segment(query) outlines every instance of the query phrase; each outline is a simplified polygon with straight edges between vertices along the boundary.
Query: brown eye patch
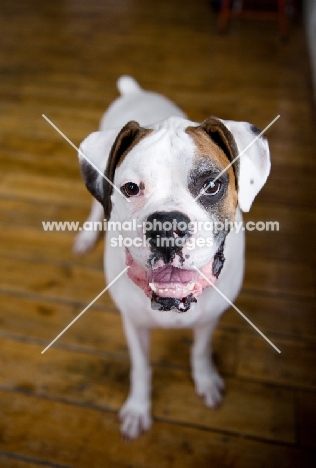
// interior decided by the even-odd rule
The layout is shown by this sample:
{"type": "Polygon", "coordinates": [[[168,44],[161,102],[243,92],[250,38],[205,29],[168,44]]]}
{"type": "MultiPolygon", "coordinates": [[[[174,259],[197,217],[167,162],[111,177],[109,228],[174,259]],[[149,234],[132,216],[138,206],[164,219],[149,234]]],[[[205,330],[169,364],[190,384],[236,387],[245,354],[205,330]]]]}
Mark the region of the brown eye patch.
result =
{"type": "Polygon", "coordinates": [[[226,167],[231,163],[224,151],[200,128],[196,127],[188,127],[185,132],[193,139],[196,149],[192,168],[189,177],[189,189],[193,196],[196,197],[201,194],[198,200],[208,212],[216,204],[221,203],[220,210],[223,216],[231,219],[234,215],[237,204],[237,192],[235,175],[232,166],[226,167]],[[214,182],[215,186],[213,188],[211,182],[220,175],[220,177],[214,182]],[[205,190],[208,185],[209,195],[205,190]],[[202,193],[204,189],[206,193],[202,193]]]}

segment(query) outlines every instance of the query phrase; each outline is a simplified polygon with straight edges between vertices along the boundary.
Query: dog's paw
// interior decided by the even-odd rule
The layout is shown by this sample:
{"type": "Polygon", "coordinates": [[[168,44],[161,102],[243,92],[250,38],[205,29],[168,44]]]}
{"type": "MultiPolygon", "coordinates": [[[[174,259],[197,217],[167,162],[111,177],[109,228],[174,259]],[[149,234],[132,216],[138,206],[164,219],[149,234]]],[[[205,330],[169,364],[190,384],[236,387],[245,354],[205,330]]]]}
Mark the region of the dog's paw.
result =
{"type": "Polygon", "coordinates": [[[73,252],[76,254],[80,255],[84,254],[93,248],[98,238],[99,233],[97,233],[93,231],[88,231],[82,230],[77,236],[75,239],[73,246],[73,252]]]}
{"type": "Polygon", "coordinates": [[[121,422],[120,430],[122,435],[125,439],[130,440],[137,438],[142,432],[147,431],[151,427],[152,423],[150,412],[148,405],[144,405],[139,403],[135,403],[130,400],[126,400],[128,401],[124,404],[119,413],[119,418],[121,422]]]}
{"type": "Polygon", "coordinates": [[[197,394],[203,398],[205,403],[207,407],[214,408],[218,407],[222,400],[222,394],[225,388],[225,385],[223,380],[215,369],[209,371],[209,373],[199,376],[194,378],[195,382],[195,386],[197,394]]]}

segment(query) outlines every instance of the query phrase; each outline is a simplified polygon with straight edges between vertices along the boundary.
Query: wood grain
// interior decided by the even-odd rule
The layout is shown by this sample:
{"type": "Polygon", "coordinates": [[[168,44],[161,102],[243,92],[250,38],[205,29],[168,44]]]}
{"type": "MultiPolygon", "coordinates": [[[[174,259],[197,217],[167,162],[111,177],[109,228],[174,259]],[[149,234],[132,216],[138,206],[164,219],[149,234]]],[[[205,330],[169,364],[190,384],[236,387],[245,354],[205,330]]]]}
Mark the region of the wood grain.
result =
{"type": "Polygon", "coordinates": [[[292,27],[288,42],[280,42],[275,25],[251,20],[233,21],[228,35],[217,35],[217,16],[206,1],[177,0],[144,1],[79,0],[70,2],[1,1],[0,27],[2,40],[0,47],[0,291],[0,466],[10,467],[103,468],[211,468],[308,468],[316,466],[315,362],[316,358],[315,273],[315,189],[316,185],[315,124],[304,31],[300,23],[292,27]],[[89,133],[96,130],[104,110],[118,94],[114,83],[121,74],[134,75],[143,87],[162,93],[180,105],[192,120],[200,122],[210,115],[253,123],[262,129],[278,114],[280,118],[267,132],[273,167],[269,178],[244,221],[279,221],[279,232],[247,232],[246,268],[245,281],[236,304],[282,351],[280,356],[231,308],[222,316],[214,337],[214,359],[227,384],[226,396],[219,411],[208,411],[194,392],[189,365],[191,330],[153,330],[152,344],[154,424],[152,430],[130,445],[121,441],[116,413],[128,393],[129,359],[120,317],[107,292],[43,355],[39,352],[104,288],[103,261],[103,240],[87,255],[79,258],[71,253],[75,232],[43,232],[42,221],[85,221],[91,201],[82,181],[75,150],[41,117],[44,112],[77,146],[89,133]]]}
{"type": "MultiPolygon", "coordinates": [[[[172,422],[225,431],[228,424],[231,432],[273,440],[294,443],[295,439],[293,398],[293,391],[256,383],[244,382],[227,379],[226,384],[225,404],[215,411],[207,410],[199,397],[195,394],[189,373],[180,369],[159,368],[161,366],[153,365],[153,414],[156,418],[172,422]]],[[[16,342],[12,340],[1,339],[1,372],[0,385],[6,389],[26,391],[36,395],[45,395],[46,397],[113,411],[118,411],[128,393],[129,359],[119,359],[114,356],[104,357],[78,351],[54,349],[48,350],[42,356],[40,346],[35,344],[16,342]],[[16,369],[13,376],[11,372],[12,368],[16,369]],[[2,357],[10,355],[10,359],[2,357]]]]}
{"type": "Polygon", "coordinates": [[[233,464],[241,468],[260,465],[267,468],[273,466],[300,468],[311,466],[315,460],[314,454],[300,449],[237,437],[232,434],[220,434],[182,425],[178,426],[157,420],[151,430],[134,442],[129,444],[122,441],[117,430],[112,429],[117,426],[116,415],[111,412],[80,406],[76,406],[63,402],[36,397],[22,393],[1,391],[1,418],[12,423],[3,429],[0,447],[10,452],[15,452],[22,456],[40,460],[44,460],[57,466],[98,467],[104,466],[105,460],[108,465],[120,468],[146,468],[150,466],[156,468],[187,468],[217,466],[228,466],[233,464]]]}

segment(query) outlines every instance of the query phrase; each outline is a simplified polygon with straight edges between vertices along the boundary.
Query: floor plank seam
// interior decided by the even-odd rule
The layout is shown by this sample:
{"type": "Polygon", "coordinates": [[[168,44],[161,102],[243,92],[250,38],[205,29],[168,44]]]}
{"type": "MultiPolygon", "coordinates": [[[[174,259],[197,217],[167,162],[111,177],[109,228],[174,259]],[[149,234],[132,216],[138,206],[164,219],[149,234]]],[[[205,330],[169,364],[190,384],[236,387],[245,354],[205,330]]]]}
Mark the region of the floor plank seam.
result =
{"type": "MultiPolygon", "coordinates": [[[[73,203],[72,199],[66,201],[62,203],[53,201],[54,205],[54,209],[63,208],[74,208],[86,211],[87,216],[91,206],[92,198],[82,197],[82,201],[80,198],[79,203],[77,198],[76,203],[73,203]]],[[[32,204],[37,204],[45,206],[49,205],[51,203],[46,199],[36,198],[24,196],[23,197],[6,193],[1,193],[1,198],[2,198],[8,201],[21,202],[26,202],[32,204]]],[[[0,189],[1,187],[1,179],[0,181],[0,189]]]]}
{"type": "MultiPolygon", "coordinates": [[[[0,258],[4,258],[8,259],[35,262],[42,265],[45,264],[57,266],[64,268],[70,269],[74,267],[85,270],[100,273],[101,277],[104,278],[104,272],[103,265],[98,266],[90,265],[85,265],[76,263],[69,260],[65,262],[61,261],[55,261],[51,258],[46,258],[42,256],[40,257],[27,257],[19,254],[15,255],[6,255],[4,252],[0,253],[0,258]]],[[[70,252],[71,254],[71,249],[70,252]]]]}
{"type": "MultiPolygon", "coordinates": [[[[175,426],[179,426],[187,428],[195,429],[212,434],[213,433],[244,439],[287,448],[299,448],[316,454],[316,449],[312,448],[299,446],[295,443],[292,443],[267,437],[262,437],[251,434],[244,434],[237,431],[226,430],[194,423],[190,422],[184,422],[173,419],[157,416],[156,417],[153,410],[153,420],[156,422],[175,426]]],[[[54,397],[39,393],[33,393],[33,392],[16,389],[10,389],[0,385],[0,390],[8,393],[21,394],[33,399],[39,399],[64,404],[68,406],[85,408],[86,409],[103,413],[118,414],[119,408],[115,409],[90,403],[81,402],[76,400],[70,400],[60,397],[54,397]]]]}
{"type": "Polygon", "coordinates": [[[109,413],[116,414],[118,411],[118,409],[114,409],[106,406],[103,406],[91,403],[83,402],[78,400],[74,400],[61,397],[53,396],[49,395],[39,392],[38,393],[30,391],[17,388],[11,388],[1,385],[0,386],[0,390],[7,393],[19,394],[28,397],[35,399],[39,399],[47,401],[65,404],[65,405],[79,407],[101,412],[104,413],[109,413]]]}
{"type": "MultiPolygon", "coordinates": [[[[24,291],[9,289],[0,287],[0,293],[4,294],[8,296],[23,298],[33,300],[36,302],[38,301],[45,302],[54,303],[62,305],[72,306],[77,309],[84,308],[90,300],[84,301],[79,301],[75,299],[68,299],[60,298],[52,296],[43,296],[42,294],[24,291]]],[[[113,304],[113,306],[106,304],[94,304],[91,306],[91,310],[107,312],[112,313],[117,315],[119,313],[113,304]]]]}
{"type": "MultiPolygon", "coordinates": [[[[242,287],[240,294],[251,294],[256,296],[257,297],[275,298],[300,302],[306,300],[310,302],[315,299],[316,295],[316,291],[315,290],[310,294],[303,293],[300,295],[301,294],[296,294],[280,292],[269,291],[265,291],[263,295],[263,290],[251,289],[250,289],[246,287],[242,287]]],[[[247,260],[246,263],[247,265],[247,260]]]]}
{"type": "MultiPolygon", "coordinates": [[[[260,329],[266,334],[268,334],[276,340],[287,341],[294,341],[298,344],[305,344],[311,342],[315,342],[316,335],[309,335],[305,333],[303,337],[301,333],[296,334],[290,332],[286,333],[281,331],[277,331],[261,326],[260,325],[260,329]]],[[[258,336],[257,333],[250,328],[245,325],[241,324],[237,326],[227,325],[224,323],[219,323],[217,330],[221,330],[222,332],[226,332],[234,334],[244,334],[248,336],[258,336]]],[[[251,313],[248,313],[248,317],[251,318],[251,313]]],[[[316,345],[311,347],[316,349],[316,345]]],[[[310,330],[311,334],[315,331],[310,330]]]]}
{"type": "Polygon", "coordinates": [[[38,465],[40,465],[53,468],[75,468],[74,466],[66,465],[35,458],[24,455],[14,452],[9,452],[1,450],[0,451],[0,456],[6,457],[10,459],[16,460],[23,461],[27,463],[35,463],[38,465]]]}
{"type": "MultiPolygon", "coordinates": [[[[276,389],[281,389],[293,392],[301,390],[316,392],[316,385],[304,385],[304,381],[297,384],[286,382],[278,382],[274,380],[266,380],[254,377],[251,378],[238,375],[238,372],[226,372],[220,369],[221,373],[225,379],[231,379],[240,381],[241,383],[260,384],[269,388],[276,389]]],[[[90,347],[71,344],[59,343],[54,345],[51,351],[52,352],[54,348],[59,351],[63,351],[73,353],[79,353],[83,355],[99,357],[108,360],[117,360],[125,363],[129,365],[129,357],[128,352],[113,352],[95,349],[90,347]]],[[[40,345],[44,347],[50,341],[39,338],[7,333],[1,331],[0,336],[11,340],[17,342],[40,345]]],[[[153,368],[153,376],[155,372],[155,369],[178,370],[185,372],[190,376],[190,368],[189,364],[170,364],[157,360],[151,359],[150,362],[153,368]]]]}
{"type": "MultiPolygon", "coordinates": [[[[105,358],[111,358],[129,362],[129,354],[126,348],[126,353],[122,352],[117,352],[105,351],[92,348],[88,346],[83,345],[79,345],[59,342],[54,344],[51,349],[51,353],[54,349],[59,350],[67,351],[69,352],[97,356],[105,358]]],[[[39,337],[32,337],[25,335],[20,335],[7,332],[0,331],[0,337],[8,339],[16,342],[39,345],[44,347],[51,342],[51,340],[38,338],[39,337]]],[[[181,368],[181,365],[176,368],[181,368]]],[[[45,356],[42,357],[45,359],[45,356]]]]}
{"type": "MultiPolygon", "coordinates": [[[[197,429],[205,432],[221,434],[234,437],[241,438],[254,441],[261,442],[272,445],[289,448],[304,448],[295,444],[297,443],[292,443],[283,441],[279,441],[275,439],[266,438],[254,435],[244,434],[240,432],[228,431],[224,429],[220,429],[208,427],[199,424],[189,423],[183,423],[182,421],[172,420],[173,419],[164,420],[163,418],[154,416],[154,420],[158,422],[166,423],[178,426],[189,427],[193,429],[197,429]]],[[[310,451],[316,453],[316,449],[311,448],[310,451]]]]}

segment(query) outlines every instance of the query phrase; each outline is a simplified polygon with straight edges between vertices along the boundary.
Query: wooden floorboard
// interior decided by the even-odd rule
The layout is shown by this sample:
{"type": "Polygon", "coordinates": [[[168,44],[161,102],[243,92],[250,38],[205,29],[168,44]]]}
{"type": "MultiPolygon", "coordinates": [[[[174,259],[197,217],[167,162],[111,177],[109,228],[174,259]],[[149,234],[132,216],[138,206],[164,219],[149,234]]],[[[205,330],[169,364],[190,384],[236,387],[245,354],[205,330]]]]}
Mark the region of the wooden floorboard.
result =
{"type": "Polygon", "coordinates": [[[202,466],[228,466],[233,464],[241,468],[249,466],[265,466],[296,467],[313,466],[313,453],[283,444],[269,444],[263,441],[237,437],[232,434],[223,434],[198,428],[157,420],[152,430],[133,443],[124,443],[115,429],[117,425],[115,413],[59,401],[49,400],[17,392],[1,391],[1,398],[5,405],[1,415],[11,422],[12,431],[4,431],[5,441],[0,440],[0,449],[5,445],[7,451],[17,451],[24,457],[32,457],[34,461],[43,459],[57,467],[62,466],[94,467],[107,466],[141,468],[154,467],[175,468],[202,466]]]}
{"type": "Polygon", "coordinates": [[[0,9],[1,44],[0,49],[0,460],[0,466],[16,468],[44,467],[67,468],[199,468],[308,468],[316,465],[316,407],[315,224],[316,152],[314,111],[303,25],[292,25],[288,42],[279,40],[276,23],[233,19],[227,35],[216,34],[217,15],[207,1],[175,0],[145,1],[78,0],[74,2],[2,1],[0,9]],[[119,315],[107,292],[42,356],[41,351],[104,288],[103,240],[86,256],[77,256],[71,251],[76,232],[44,232],[42,221],[85,221],[91,200],[82,181],[75,151],[41,116],[45,113],[77,146],[91,132],[96,130],[103,111],[117,95],[115,83],[120,74],[132,74],[144,88],[163,93],[179,104],[193,121],[201,121],[210,115],[251,122],[263,129],[277,114],[281,117],[268,131],[272,163],[271,175],[244,221],[279,221],[279,231],[247,232],[245,283],[235,304],[282,350],[280,356],[231,308],[223,315],[214,336],[214,359],[227,384],[223,405],[216,411],[207,410],[194,391],[189,365],[192,334],[190,330],[154,330],[152,335],[153,393],[154,428],[134,442],[126,443],[120,437],[117,413],[128,393],[129,357],[119,315]]]}

